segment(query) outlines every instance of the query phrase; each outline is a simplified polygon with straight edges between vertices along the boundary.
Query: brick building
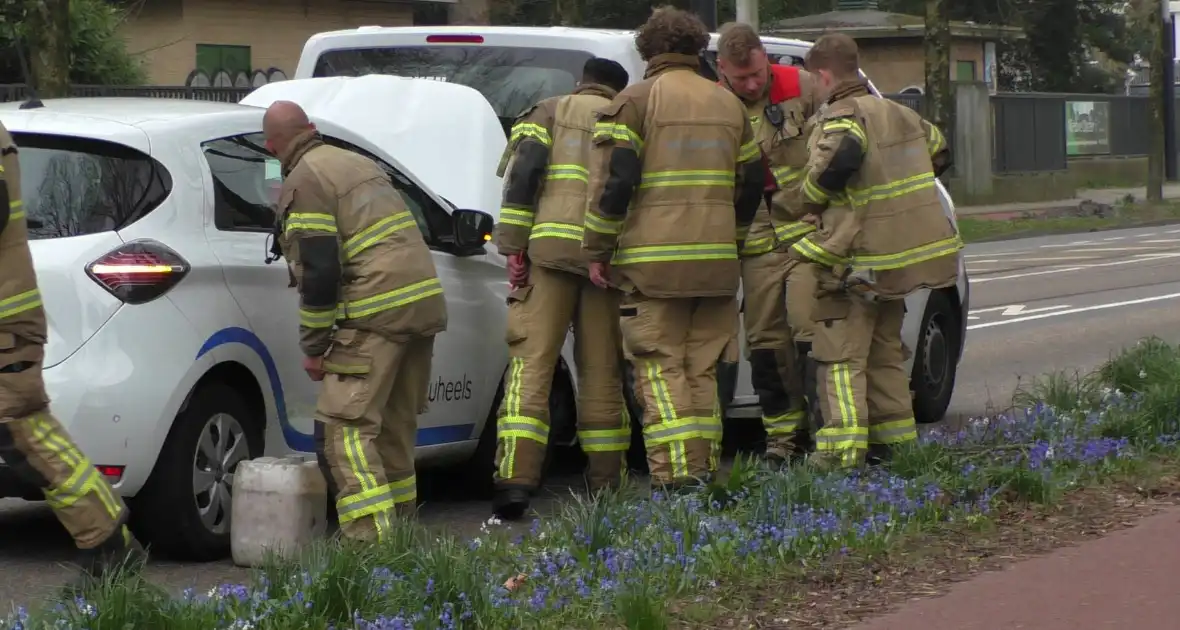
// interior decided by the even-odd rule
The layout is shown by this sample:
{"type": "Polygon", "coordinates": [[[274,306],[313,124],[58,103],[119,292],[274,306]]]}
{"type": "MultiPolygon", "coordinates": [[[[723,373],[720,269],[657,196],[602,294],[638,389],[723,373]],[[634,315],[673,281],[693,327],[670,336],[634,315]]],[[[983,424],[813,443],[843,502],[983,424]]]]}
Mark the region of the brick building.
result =
{"type": "Polygon", "coordinates": [[[143,0],[133,4],[122,30],[130,52],[140,56],[147,71],[147,83],[159,85],[184,85],[198,70],[211,79],[223,71],[223,78],[242,80],[242,75],[258,81],[258,71],[271,78],[282,78],[271,71],[276,69],[288,78],[293,74],[304,42],[314,33],[369,25],[396,26],[413,24],[445,10],[454,0],[143,0]]]}
{"type": "MultiPolygon", "coordinates": [[[[876,0],[838,0],[839,10],[780,21],[763,27],[764,34],[813,41],[828,32],[842,32],[854,38],[859,44],[862,68],[882,93],[920,93],[924,90],[925,72],[923,41],[925,30],[923,17],[878,11],[876,0]]],[[[995,43],[1001,39],[1023,38],[1023,31],[1014,27],[975,24],[971,22],[951,22],[951,72],[953,81],[995,81],[995,43]]]]}

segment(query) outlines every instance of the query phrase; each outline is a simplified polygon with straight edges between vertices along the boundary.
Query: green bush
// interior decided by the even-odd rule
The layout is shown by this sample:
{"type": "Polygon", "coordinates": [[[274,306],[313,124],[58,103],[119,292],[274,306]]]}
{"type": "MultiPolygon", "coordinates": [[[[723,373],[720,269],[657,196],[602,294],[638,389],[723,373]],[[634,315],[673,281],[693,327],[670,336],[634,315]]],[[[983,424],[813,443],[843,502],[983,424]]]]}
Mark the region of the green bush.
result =
{"type": "MultiPolygon", "coordinates": [[[[146,75],[138,60],[128,52],[125,41],[118,31],[126,12],[101,0],[70,0],[71,51],[70,81],[74,84],[113,85],[137,85],[143,83],[146,75]]],[[[21,37],[22,45],[28,45],[22,32],[22,22],[16,22],[14,26],[0,18],[0,84],[16,84],[26,82],[19,64],[17,52],[13,40],[14,33],[21,37]]],[[[26,48],[24,52],[27,64],[30,51],[26,48]]]]}

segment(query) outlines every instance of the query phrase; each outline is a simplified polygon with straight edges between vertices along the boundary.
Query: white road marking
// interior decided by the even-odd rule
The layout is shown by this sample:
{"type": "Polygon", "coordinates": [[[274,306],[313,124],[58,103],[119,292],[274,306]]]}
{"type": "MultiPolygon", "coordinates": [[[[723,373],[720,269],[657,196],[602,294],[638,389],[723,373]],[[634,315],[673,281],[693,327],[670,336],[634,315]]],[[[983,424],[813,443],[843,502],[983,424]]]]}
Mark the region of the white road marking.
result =
{"type": "Polygon", "coordinates": [[[1171,239],[1158,239],[1144,240],[1140,242],[1146,243],[1157,244],[1176,243],[1180,243],[1180,238],[1175,238],[1171,239]]]}
{"type": "Polygon", "coordinates": [[[1100,258],[1096,256],[1063,255],[1065,256],[1041,257],[1026,257],[1012,258],[1001,261],[969,261],[973,263],[996,262],[1037,262],[1079,260],[1090,260],[1100,258]]]}
{"type": "Polygon", "coordinates": [[[1122,240],[1128,237],[1124,236],[1119,236],[1117,237],[1110,237],[1101,239],[1101,240],[1106,241],[1113,241],[1122,240]]]}
{"type": "Polygon", "coordinates": [[[1180,298],[1180,293],[1167,294],[1132,300],[1101,304],[1024,316],[1011,319],[977,324],[967,326],[967,330],[972,330],[1037,320],[1046,318],[1121,307],[1180,298]]]}
{"type": "Polygon", "coordinates": [[[1042,248],[1052,248],[1073,247],[1090,244],[1094,241],[1088,240],[1082,240],[1080,241],[1075,241],[1063,244],[1049,244],[1039,246],[1042,248]]]}
{"type": "Polygon", "coordinates": [[[1180,233],[1180,229],[1177,229],[1173,230],[1168,230],[1163,233],[1170,234],[1176,234],[1180,233]]]}
{"type": "Polygon", "coordinates": [[[1004,280],[1077,271],[1098,267],[1104,267],[1146,262],[1171,258],[1180,257],[1180,253],[1161,252],[1150,254],[1138,254],[1134,258],[1105,263],[1098,263],[1030,272],[991,277],[971,278],[969,283],[974,284],[999,280],[1004,280]]]}
{"type": "Polygon", "coordinates": [[[1154,250],[1160,250],[1160,247],[1146,246],[1127,246],[1125,247],[1090,248],[1082,248],[1066,251],[1073,252],[1120,252],[1131,251],[1154,250]]]}
{"type": "Polygon", "coordinates": [[[971,315],[992,312],[1000,312],[999,316],[1008,317],[1030,314],[1045,311],[1065,309],[1071,308],[1071,305],[1058,305],[1027,309],[1025,305],[1021,304],[1014,304],[1012,305],[1002,306],[971,310],[969,312],[969,319],[971,315]]]}

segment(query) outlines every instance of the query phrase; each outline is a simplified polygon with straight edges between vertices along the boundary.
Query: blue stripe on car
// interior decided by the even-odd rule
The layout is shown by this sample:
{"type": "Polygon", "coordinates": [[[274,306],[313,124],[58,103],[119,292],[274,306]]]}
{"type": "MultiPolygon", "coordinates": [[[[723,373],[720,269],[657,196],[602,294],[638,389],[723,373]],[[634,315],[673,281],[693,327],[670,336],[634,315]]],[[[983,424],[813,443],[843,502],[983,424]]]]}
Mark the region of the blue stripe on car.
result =
{"type": "MultiPolygon", "coordinates": [[[[200,348],[196,357],[198,359],[217,347],[228,344],[241,344],[251,349],[260,359],[266,371],[270,387],[275,401],[276,411],[285,441],[289,447],[297,451],[314,452],[314,434],[301,432],[292,425],[288,416],[282,382],[275,362],[262,340],[249,330],[239,327],[230,327],[215,332],[200,348]]],[[[474,424],[451,425],[419,428],[417,432],[416,446],[430,446],[458,442],[471,439],[475,428],[474,424]]]]}

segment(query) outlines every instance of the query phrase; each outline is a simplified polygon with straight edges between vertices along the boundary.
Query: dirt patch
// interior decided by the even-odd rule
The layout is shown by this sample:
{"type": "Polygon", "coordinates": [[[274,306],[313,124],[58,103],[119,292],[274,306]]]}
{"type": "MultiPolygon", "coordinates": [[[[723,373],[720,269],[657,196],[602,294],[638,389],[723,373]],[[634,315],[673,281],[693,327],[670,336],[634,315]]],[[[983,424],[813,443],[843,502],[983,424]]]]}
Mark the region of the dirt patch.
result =
{"type": "Polygon", "coordinates": [[[1016,562],[1107,535],[1135,525],[1139,520],[1180,503],[1180,478],[1172,471],[1145,484],[1141,481],[1112,483],[1071,493],[1053,506],[1001,506],[985,530],[967,523],[951,524],[911,537],[887,553],[876,557],[848,556],[814,566],[802,566],[761,585],[745,583],[718,586],[726,594],[713,600],[727,603],[713,605],[709,621],[702,623],[699,607],[683,607],[673,611],[679,628],[846,628],[895,609],[909,601],[943,595],[953,585],[985,572],[1001,569],[1016,562]]]}

